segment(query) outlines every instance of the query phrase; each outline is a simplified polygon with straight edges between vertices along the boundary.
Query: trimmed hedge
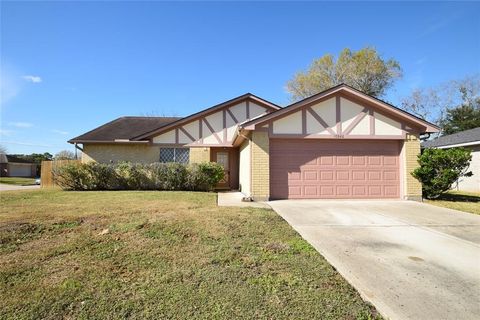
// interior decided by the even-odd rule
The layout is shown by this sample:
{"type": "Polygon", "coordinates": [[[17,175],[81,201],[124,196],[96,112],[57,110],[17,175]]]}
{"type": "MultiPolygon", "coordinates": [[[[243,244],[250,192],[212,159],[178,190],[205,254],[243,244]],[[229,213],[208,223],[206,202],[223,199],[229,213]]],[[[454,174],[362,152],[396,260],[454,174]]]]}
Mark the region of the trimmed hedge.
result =
{"type": "Polygon", "coordinates": [[[196,164],[164,163],[158,163],[144,164],[138,163],[122,162],[115,164],[104,164],[93,162],[78,164],[80,163],[69,164],[58,168],[53,171],[53,175],[56,183],[64,190],[174,190],[211,191],[224,176],[224,171],[222,166],[216,163],[212,163],[208,162],[196,164]]]}

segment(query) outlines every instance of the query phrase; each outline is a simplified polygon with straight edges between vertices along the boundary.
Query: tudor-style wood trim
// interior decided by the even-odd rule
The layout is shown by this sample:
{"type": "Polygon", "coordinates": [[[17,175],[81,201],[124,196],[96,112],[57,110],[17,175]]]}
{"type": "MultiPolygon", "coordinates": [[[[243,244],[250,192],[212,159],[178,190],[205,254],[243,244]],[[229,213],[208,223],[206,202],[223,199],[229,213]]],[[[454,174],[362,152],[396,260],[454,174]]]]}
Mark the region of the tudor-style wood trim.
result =
{"type": "Polygon", "coordinates": [[[370,135],[374,136],[375,134],[375,121],[374,112],[371,108],[369,111],[369,117],[370,131],[370,135]]]}
{"type": "Polygon", "coordinates": [[[219,144],[223,144],[224,143],[220,138],[216,132],[215,132],[213,128],[210,124],[206,118],[203,118],[203,121],[207,127],[211,132],[217,140],[219,144]]]}
{"type": "Polygon", "coordinates": [[[201,118],[198,120],[199,126],[199,141],[202,145],[204,141],[203,140],[203,121],[201,118]]]}
{"type": "Polygon", "coordinates": [[[187,132],[183,127],[179,127],[178,130],[179,130],[184,134],[191,140],[193,141],[191,142],[195,142],[196,140],[192,135],[191,136],[189,132],[188,134],[188,130],[187,132]]]}
{"type": "Polygon", "coordinates": [[[281,107],[261,98],[249,93],[240,96],[235,98],[216,105],[173,122],[158,129],[153,130],[146,133],[138,136],[131,140],[140,140],[153,137],[159,135],[176,127],[193,121],[201,117],[206,117],[212,114],[217,112],[223,108],[230,107],[240,103],[244,101],[252,101],[264,108],[268,111],[281,109],[281,107]]]}
{"type": "Polygon", "coordinates": [[[246,119],[250,119],[250,102],[247,98],[246,103],[246,119]]]}
{"type": "Polygon", "coordinates": [[[302,110],[302,134],[307,134],[307,122],[306,118],[307,120],[306,110],[304,107],[302,110]]]}
{"type": "MultiPolygon", "coordinates": [[[[357,94],[352,93],[354,92],[344,91],[346,92],[340,92],[339,95],[340,97],[362,106],[370,109],[377,113],[400,123],[404,123],[405,119],[398,116],[405,116],[402,111],[394,110],[394,106],[389,106],[389,108],[383,108],[371,101],[367,99],[368,95],[364,95],[367,97],[362,97],[357,94]]],[[[416,131],[422,131],[421,125],[417,122],[410,125],[415,128],[416,131]]],[[[410,116],[413,117],[413,115],[410,116]]]]}
{"type": "Polygon", "coordinates": [[[170,143],[147,143],[147,145],[151,146],[170,147],[189,148],[209,147],[219,147],[230,148],[234,147],[233,145],[229,144],[196,144],[170,143]]]}
{"type": "Polygon", "coordinates": [[[322,117],[310,107],[307,107],[308,112],[314,117],[316,121],[322,125],[331,135],[335,135],[337,134],[333,131],[322,117]]]}
{"type": "Polygon", "coordinates": [[[273,139],[319,139],[342,140],[356,140],[360,139],[367,140],[403,140],[407,137],[405,133],[398,135],[378,135],[374,136],[368,135],[336,135],[334,136],[326,134],[325,135],[313,134],[273,134],[269,133],[269,137],[273,139]]]}
{"type": "Polygon", "coordinates": [[[275,111],[260,118],[252,120],[243,124],[242,127],[248,130],[255,130],[256,126],[272,121],[273,119],[277,120],[299,110],[300,108],[309,106],[320,103],[333,97],[339,95],[351,101],[355,98],[358,100],[362,100],[362,104],[373,108],[375,112],[379,111],[381,114],[394,119],[399,122],[407,122],[419,132],[438,132],[439,128],[435,125],[412,115],[389,104],[359,91],[344,84],[342,84],[290,105],[280,110],[275,111]]]}
{"type": "Polygon", "coordinates": [[[235,123],[239,123],[239,122],[233,113],[228,107],[226,110],[226,111],[235,123]]]}
{"type": "Polygon", "coordinates": [[[336,96],[335,98],[336,118],[336,127],[337,135],[342,135],[342,131],[341,112],[341,100],[340,96],[336,96]]]}
{"type": "Polygon", "coordinates": [[[222,110],[223,130],[222,128],[223,136],[223,143],[226,143],[227,141],[227,132],[226,115],[226,109],[222,110]]]}
{"type": "Polygon", "coordinates": [[[361,121],[367,116],[369,110],[366,108],[364,108],[355,118],[343,132],[344,135],[349,135],[351,132],[359,123],[361,121]]]}
{"type": "MultiPolygon", "coordinates": [[[[261,117],[250,121],[242,125],[242,128],[248,130],[256,130],[258,127],[258,125],[263,125],[267,123],[271,123],[272,121],[276,121],[280,119],[284,118],[300,110],[300,108],[291,108],[289,106],[279,110],[268,113],[261,117]],[[267,118],[269,120],[262,121],[267,118]]],[[[302,106],[302,108],[308,108],[333,98],[330,96],[311,101],[311,102],[302,106]]]]}
{"type": "Polygon", "coordinates": [[[177,127],[175,130],[175,143],[178,144],[179,144],[179,132],[177,127]]]}

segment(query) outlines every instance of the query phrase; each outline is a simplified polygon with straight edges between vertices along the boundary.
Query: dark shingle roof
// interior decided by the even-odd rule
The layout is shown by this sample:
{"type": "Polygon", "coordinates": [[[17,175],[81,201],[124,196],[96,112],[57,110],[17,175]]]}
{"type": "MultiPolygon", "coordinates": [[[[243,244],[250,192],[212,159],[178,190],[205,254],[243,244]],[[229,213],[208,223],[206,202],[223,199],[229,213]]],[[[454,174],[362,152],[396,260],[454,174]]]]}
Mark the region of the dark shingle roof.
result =
{"type": "Polygon", "coordinates": [[[426,148],[435,147],[439,147],[466,143],[478,141],[480,145],[480,127],[478,127],[473,129],[467,130],[453,134],[439,137],[439,138],[432,140],[423,142],[422,147],[426,148]]]}
{"type": "Polygon", "coordinates": [[[122,117],[107,123],[99,127],[68,141],[70,143],[90,141],[113,141],[117,139],[131,139],[144,133],[164,126],[180,119],[182,119],[178,117],[122,117]]]}

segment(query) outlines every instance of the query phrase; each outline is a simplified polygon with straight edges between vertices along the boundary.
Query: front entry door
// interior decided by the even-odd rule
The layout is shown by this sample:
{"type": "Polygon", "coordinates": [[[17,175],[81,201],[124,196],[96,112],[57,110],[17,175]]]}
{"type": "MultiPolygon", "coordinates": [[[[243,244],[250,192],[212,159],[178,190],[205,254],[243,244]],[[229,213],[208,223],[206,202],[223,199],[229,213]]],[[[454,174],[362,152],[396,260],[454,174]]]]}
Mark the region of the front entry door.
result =
{"type": "Polygon", "coordinates": [[[221,188],[229,188],[230,180],[230,169],[229,152],[227,151],[216,151],[216,157],[215,162],[216,162],[221,165],[224,169],[224,178],[218,183],[218,187],[221,188]]]}

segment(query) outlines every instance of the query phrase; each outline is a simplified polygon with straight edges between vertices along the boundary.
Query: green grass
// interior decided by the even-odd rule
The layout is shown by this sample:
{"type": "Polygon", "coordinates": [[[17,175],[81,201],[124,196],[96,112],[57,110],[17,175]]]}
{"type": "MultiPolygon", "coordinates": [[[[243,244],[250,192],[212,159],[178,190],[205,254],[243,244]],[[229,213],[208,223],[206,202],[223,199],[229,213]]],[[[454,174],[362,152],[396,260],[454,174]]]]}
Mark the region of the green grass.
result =
{"type": "Polygon", "coordinates": [[[34,185],[35,183],[35,179],[33,178],[12,177],[11,177],[0,177],[0,183],[4,184],[21,185],[34,185]]]}
{"type": "Polygon", "coordinates": [[[444,194],[437,199],[433,200],[427,200],[428,203],[434,205],[462,211],[480,215],[480,193],[476,193],[455,191],[451,191],[444,194]]]}
{"type": "Polygon", "coordinates": [[[0,203],[0,319],[74,318],[87,319],[148,318],[153,319],[183,318],[188,319],[363,319],[380,318],[372,307],[362,300],[358,293],[307,243],[284,221],[270,209],[217,207],[215,193],[165,192],[66,192],[55,190],[2,192],[0,203]]]}

